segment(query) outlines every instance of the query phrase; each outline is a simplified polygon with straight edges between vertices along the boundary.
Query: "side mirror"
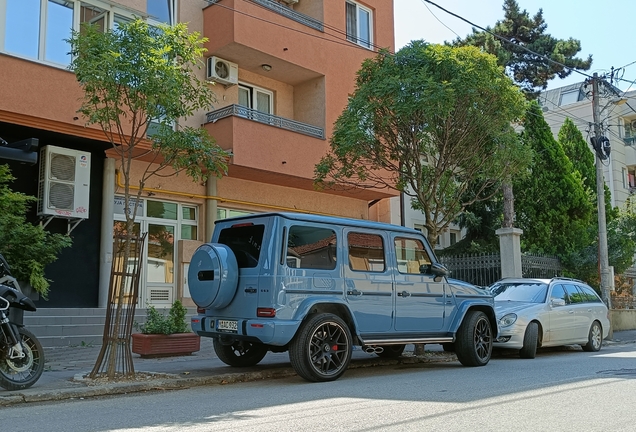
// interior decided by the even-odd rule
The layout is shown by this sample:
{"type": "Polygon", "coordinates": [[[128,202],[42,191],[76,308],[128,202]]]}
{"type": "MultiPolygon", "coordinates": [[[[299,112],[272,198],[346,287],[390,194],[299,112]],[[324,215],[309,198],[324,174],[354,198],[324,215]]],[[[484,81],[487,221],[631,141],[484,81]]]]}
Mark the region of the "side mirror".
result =
{"type": "Polygon", "coordinates": [[[440,277],[447,276],[448,274],[448,269],[443,265],[439,263],[432,263],[431,265],[423,266],[420,267],[420,271],[422,271],[422,267],[427,267],[429,272],[433,274],[436,277],[440,277]]]}
{"type": "Polygon", "coordinates": [[[551,306],[555,307],[564,306],[566,305],[566,301],[560,298],[553,298],[555,299],[551,299],[551,306]]]}

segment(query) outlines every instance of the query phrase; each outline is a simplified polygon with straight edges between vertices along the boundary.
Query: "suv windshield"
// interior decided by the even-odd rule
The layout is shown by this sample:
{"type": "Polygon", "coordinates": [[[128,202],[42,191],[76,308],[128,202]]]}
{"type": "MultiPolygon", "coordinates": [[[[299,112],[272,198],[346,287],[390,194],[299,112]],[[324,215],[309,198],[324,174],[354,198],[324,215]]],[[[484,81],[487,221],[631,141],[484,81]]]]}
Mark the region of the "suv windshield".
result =
{"type": "Polygon", "coordinates": [[[521,283],[500,283],[495,285],[490,289],[496,301],[513,301],[524,302],[541,303],[545,301],[547,290],[547,284],[536,282],[525,282],[521,283]]]}

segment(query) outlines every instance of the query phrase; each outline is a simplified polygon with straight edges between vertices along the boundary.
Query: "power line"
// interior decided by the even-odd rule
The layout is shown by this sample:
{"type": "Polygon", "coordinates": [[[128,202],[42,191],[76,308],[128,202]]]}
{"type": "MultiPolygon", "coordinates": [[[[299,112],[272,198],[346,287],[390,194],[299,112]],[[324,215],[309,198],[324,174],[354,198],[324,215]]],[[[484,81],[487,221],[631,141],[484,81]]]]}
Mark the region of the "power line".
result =
{"type": "Polygon", "coordinates": [[[429,7],[424,0],[422,0],[422,2],[427,9],[435,19],[439,22],[445,27],[453,33],[459,38],[461,38],[462,37],[451,28],[439,19],[432,11],[429,7]]]}

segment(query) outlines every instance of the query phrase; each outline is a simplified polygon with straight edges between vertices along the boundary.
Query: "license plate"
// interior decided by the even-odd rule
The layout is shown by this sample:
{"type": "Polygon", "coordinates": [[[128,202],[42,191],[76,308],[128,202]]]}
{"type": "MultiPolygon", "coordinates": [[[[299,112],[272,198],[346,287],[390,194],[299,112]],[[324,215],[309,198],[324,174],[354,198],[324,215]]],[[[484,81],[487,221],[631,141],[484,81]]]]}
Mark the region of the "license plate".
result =
{"type": "Polygon", "coordinates": [[[217,325],[217,330],[223,330],[237,332],[238,328],[237,323],[237,321],[227,320],[218,320],[217,325]]]}

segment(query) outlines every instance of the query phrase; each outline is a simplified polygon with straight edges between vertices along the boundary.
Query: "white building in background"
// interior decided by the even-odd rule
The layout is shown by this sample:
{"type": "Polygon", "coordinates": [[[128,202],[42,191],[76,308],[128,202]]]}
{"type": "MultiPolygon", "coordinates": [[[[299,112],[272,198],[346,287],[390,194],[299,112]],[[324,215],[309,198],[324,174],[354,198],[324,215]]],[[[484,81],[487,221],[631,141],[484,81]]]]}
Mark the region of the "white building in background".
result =
{"type": "MultiPolygon", "coordinates": [[[[622,98],[609,91],[601,91],[600,100],[600,117],[604,135],[610,140],[611,150],[609,159],[605,161],[603,166],[604,180],[611,192],[612,206],[622,208],[629,197],[636,192],[636,90],[624,93],[622,98]]],[[[588,144],[590,151],[593,151],[590,141],[590,137],[594,136],[592,101],[592,85],[581,82],[541,93],[538,100],[543,110],[545,118],[556,138],[566,118],[570,118],[582,133],[588,144]]]]}

